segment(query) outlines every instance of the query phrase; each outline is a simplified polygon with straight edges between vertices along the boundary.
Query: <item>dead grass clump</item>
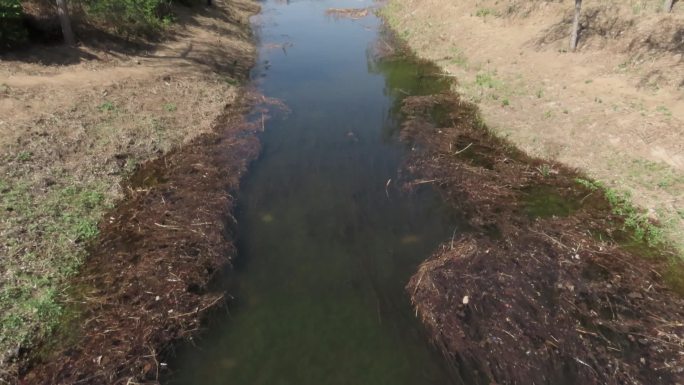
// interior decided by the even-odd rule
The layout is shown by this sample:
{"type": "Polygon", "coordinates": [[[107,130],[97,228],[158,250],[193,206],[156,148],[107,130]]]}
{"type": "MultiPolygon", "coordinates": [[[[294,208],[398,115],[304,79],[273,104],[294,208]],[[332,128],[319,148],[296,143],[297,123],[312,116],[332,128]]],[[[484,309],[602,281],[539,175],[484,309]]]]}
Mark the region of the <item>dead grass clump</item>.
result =
{"type": "Polygon", "coordinates": [[[459,364],[462,373],[480,373],[480,379],[464,378],[465,383],[486,383],[617,384],[672,384],[681,382],[683,362],[680,353],[684,345],[683,300],[675,297],[662,285],[660,276],[632,257],[612,248],[599,247],[584,236],[574,233],[555,220],[521,230],[517,237],[494,241],[486,237],[469,235],[442,246],[431,259],[422,265],[407,287],[419,315],[445,349],[445,353],[459,364]]]}

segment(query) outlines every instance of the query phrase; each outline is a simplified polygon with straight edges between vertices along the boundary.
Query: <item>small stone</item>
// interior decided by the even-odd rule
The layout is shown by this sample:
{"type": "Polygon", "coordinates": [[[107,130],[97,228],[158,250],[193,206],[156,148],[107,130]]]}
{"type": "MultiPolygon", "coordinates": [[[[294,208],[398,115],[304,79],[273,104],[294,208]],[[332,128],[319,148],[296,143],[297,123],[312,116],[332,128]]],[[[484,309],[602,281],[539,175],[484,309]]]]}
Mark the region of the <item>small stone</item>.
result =
{"type": "Polygon", "coordinates": [[[469,296],[464,296],[462,300],[462,302],[465,306],[466,305],[469,303],[469,296]]]}

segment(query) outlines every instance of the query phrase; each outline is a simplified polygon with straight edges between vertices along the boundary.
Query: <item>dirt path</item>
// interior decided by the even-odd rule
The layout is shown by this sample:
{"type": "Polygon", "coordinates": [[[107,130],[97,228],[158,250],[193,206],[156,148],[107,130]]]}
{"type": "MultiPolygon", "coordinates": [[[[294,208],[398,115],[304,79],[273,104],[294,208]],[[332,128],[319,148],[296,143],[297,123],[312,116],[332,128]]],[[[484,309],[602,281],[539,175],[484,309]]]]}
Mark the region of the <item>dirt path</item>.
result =
{"type": "Polygon", "coordinates": [[[669,240],[676,243],[683,256],[684,208],[684,100],[682,92],[684,65],[684,43],[682,39],[684,20],[684,7],[677,6],[670,16],[659,13],[661,1],[585,1],[583,24],[579,52],[567,53],[567,40],[572,6],[571,2],[515,1],[510,2],[433,0],[418,3],[412,0],[391,0],[384,12],[390,23],[419,55],[435,62],[459,81],[458,91],[480,106],[485,123],[499,135],[508,139],[527,153],[547,160],[552,169],[556,162],[579,168],[621,193],[628,193],[634,202],[644,208],[648,216],[659,220],[669,240]]]}
{"type": "MultiPolygon", "coordinates": [[[[226,191],[236,187],[236,180],[252,152],[225,164],[229,170],[214,162],[212,146],[232,149],[230,136],[241,130],[231,111],[240,111],[239,85],[246,78],[254,60],[255,53],[248,18],[259,9],[252,1],[217,1],[214,7],[205,9],[177,9],[178,22],[162,43],[137,50],[120,49],[105,51],[86,44],[78,48],[44,47],[3,55],[0,62],[0,204],[3,214],[0,220],[0,340],[1,377],[14,381],[29,348],[42,341],[70,315],[73,302],[64,302],[75,293],[64,284],[80,270],[87,253],[86,246],[117,222],[101,223],[101,217],[126,195],[159,196],[144,186],[126,192],[122,184],[140,165],[182,146],[206,145],[207,154],[186,153],[186,158],[199,157],[195,165],[178,164],[177,168],[190,167],[203,169],[196,177],[213,173],[225,179],[219,185],[206,185],[206,205],[220,205],[209,210],[212,214],[187,217],[217,224],[213,230],[204,232],[213,242],[208,242],[203,257],[208,260],[206,268],[226,262],[218,249],[225,233],[221,215],[227,215],[226,191]]],[[[170,332],[159,319],[155,320],[167,333],[150,340],[152,349],[182,335],[183,326],[191,325],[197,312],[179,318],[170,332]]],[[[43,377],[45,373],[26,378],[27,382],[59,383],[59,375],[67,379],[79,372],[76,364],[73,368],[53,372],[54,377],[43,377]]],[[[111,356],[108,362],[104,357],[98,370],[111,376],[127,370],[126,364],[111,356]]],[[[163,188],[182,191],[179,185],[200,188],[203,183],[172,180],[173,170],[163,180],[174,184],[163,188]]],[[[90,296],[103,306],[128,302],[111,293],[102,297],[90,296]]],[[[178,150],[164,160],[169,164],[183,163],[182,152],[191,150],[178,150]]],[[[198,289],[210,276],[210,270],[195,272],[198,289]]],[[[206,298],[198,294],[197,298],[180,302],[205,306],[206,298]]],[[[127,355],[124,342],[114,356],[120,358],[127,355]]],[[[82,304],[87,314],[93,304],[86,301],[82,304]]],[[[125,284],[131,275],[120,277],[118,283],[125,284]]],[[[179,203],[182,212],[193,205],[179,203]]],[[[128,376],[146,375],[146,370],[128,376]]],[[[165,226],[163,217],[155,222],[165,226]]],[[[173,201],[167,194],[160,198],[173,201]]]]}

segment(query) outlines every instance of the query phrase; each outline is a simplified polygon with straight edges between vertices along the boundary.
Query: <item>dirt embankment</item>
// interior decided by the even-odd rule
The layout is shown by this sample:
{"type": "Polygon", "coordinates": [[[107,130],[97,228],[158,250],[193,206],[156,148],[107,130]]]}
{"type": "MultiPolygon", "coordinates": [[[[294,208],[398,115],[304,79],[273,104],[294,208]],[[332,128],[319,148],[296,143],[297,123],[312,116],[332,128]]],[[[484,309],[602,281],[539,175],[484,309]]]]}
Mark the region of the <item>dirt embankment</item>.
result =
{"type": "Polygon", "coordinates": [[[531,155],[579,168],[618,192],[631,194],[629,199],[641,206],[649,217],[659,221],[667,239],[676,244],[684,256],[684,144],[684,59],[684,4],[677,2],[671,14],[663,14],[661,0],[584,0],[578,52],[568,52],[569,34],[574,1],[515,0],[511,1],[481,0],[450,1],[446,0],[391,0],[383,12],[390,24],[418,55],[434,62],[458,81],[457,92],[479,105],[484,120],[491,129],[531,155]]]}
{"type": "Polygon", "coordinates": [[[475,231],[446,241],[412,278],[407,288],[417,312],[447,357],[454,362],[464,384],[680,384],[684,379],[684,300],[671,289],[681,289],[682,264],[673,266],[668,258],[648,255],[655,252],[644,246],[627,249],[618,245],[630,236],[624,230],[624,218],[612,214],[609,202],[593,186],[582,187],[577,182],[583,176],[562,166],[550,168],[545,161],[528,157],[490,134],[478,123],[476,107],[454,95],[408,97],[401,108],[408,118],[402,129],[402,138],[414,147],[406,170],[421,179],[408,183],[414,186],[430,183],[436,185],[452,205],[464,213],[475,231]]]}
{"type": "Polygon", "coordinates": [[[212,8],[177,9],[178,22],[161,43],[132,47],[85,41],[79,48],[43,47],[2,55],[0,65],[0,253],[3,257],[0,266],[0,377],[10,382],[55,384],[80,382],[107,384],[157,378],[161,349],[196,328],[201,313],[222,300],[219,295],[207,291],[207,282],[227,262],[233,250],[230,241],[231,191],[236,190],[240,176],[258,149],[253,126],[243,122],[241,115],[249,102],[238,89],[256,58],[248,18],[260,8],[253,1],[239,1],[216,1],[212,8]],[[24,366],[28,357],[34,358],[29,367],[24,366]],[[59,339],[49,343],[55,330],[59,339]],[[132,176],[130,184],[122,182],[132,176]]]}

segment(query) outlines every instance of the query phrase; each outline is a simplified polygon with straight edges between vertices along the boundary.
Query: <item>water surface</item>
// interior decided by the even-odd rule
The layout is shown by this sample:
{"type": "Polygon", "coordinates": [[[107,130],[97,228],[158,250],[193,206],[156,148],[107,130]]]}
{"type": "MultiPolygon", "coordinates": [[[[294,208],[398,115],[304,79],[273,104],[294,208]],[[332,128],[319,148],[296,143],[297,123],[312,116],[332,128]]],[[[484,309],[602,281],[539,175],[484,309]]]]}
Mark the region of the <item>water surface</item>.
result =
{"type": "Polygon", "coordinates": [[[359,20],[337,19],[326,16],[326,9],[371,6],[373,2],[313,1],[267,1],[257,21],[260,44],[259,65],[253,70],[253,82],[265,95],[283,100],[292,112],[268,121],[262,138],[264,151],[243,182],[237,215],[239,256],[230,280],[235,282],[228,314],[216,317],[195,347],[184,347],[170,366],[173,372],[172,384],[316,385],[449,384],[454,382],[440,355],[429,344],[423,330],[413,313],[403,288],[421,261],[458,229],[457,221],[442,205],[440,198],[426,186],[410,194],[397,189],[398,172],[408,148],[397,140],[400,118],[397,111],[401,98],[409,94],[426,94],[448,89],[449,83],[430,75],[433,68],[406,60],[375,60],[372,51],[380,36],[380,23],[374,15],[359,20]]]}

